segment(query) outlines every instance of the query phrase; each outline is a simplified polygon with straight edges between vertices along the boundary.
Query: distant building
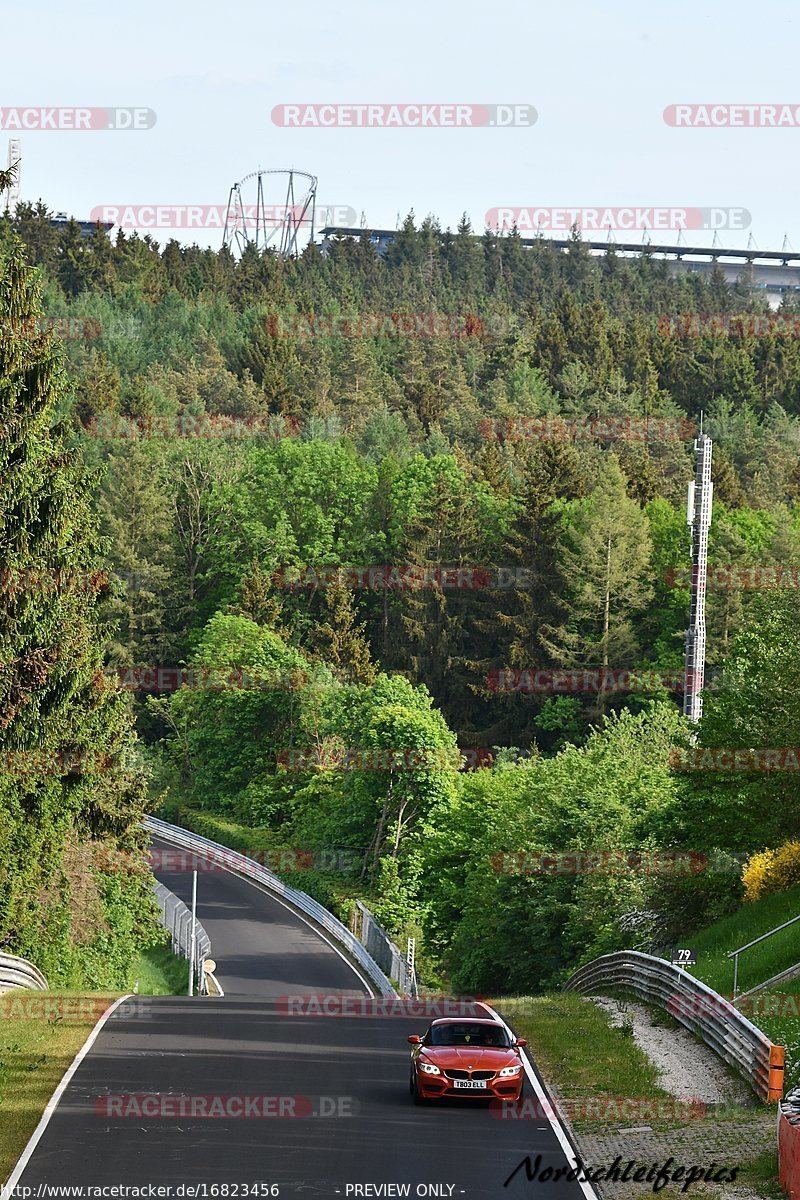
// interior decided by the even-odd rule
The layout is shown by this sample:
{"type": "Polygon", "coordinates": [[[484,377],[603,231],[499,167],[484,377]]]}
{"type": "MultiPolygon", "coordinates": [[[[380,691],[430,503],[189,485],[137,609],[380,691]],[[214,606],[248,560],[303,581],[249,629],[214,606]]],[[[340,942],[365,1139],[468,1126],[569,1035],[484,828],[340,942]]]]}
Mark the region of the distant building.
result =
{"type": "MultiPolygon", "coordinates": [[[[21,143],[20,139],[10,139],[8,145],[7,167],[15,167],[15,177],[11,188],[0,193],[0,213],[7,214],[14,216],[21,197],[21,162],[22,158],[21,143]]],[[[99,223],[107,235],[113,226],[110,222],[95,222],[78,220],[77,224],[82,238],[89,238],[99,223]]],[[[49,221],[50,225],[60,229],[66,226],[71,218],[62,212],[57,214],[49,221]]]]}
{"type": "MultiPolygon", "coordinates": [[[[98,225],[104,230],[107,235],[113,227],[113,223],[109,222],[94,222],[82,220],[75,220],[80,232],[80,234],[83,239],[90,237],[98,225]]],[[[59,229],[63,229],[73,218],[68,217],[64,212],[58,214],[49,221],[50,225],[59,229]]]]}

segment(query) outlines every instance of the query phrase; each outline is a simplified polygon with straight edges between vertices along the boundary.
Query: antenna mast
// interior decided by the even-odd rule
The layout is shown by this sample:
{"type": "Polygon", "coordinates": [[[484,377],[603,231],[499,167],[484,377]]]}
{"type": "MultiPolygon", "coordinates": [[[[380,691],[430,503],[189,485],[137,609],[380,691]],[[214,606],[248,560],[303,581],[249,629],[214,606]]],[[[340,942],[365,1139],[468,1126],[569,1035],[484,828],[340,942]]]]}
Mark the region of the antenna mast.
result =
{"type": "Polygon", "coordinates": [[[7,166],[9,170],[16,166],[15,177],[13,182],[8,190],[0,193],[0,208],[3,212],[7,212],[12,216],[14,216],[20,196],[21,141],[17,139],[10,139],[8,143],[8,153],[7,166]]]}
{"type": "Polygon", "coordinates": [[[711,481],[712,439],[702,431],[694,443],[697,456],[695,480],[688,486],[687,522],[692,534],[692,561],[690,623],[685,636],[685,661],[683,713],[694,724],[698,723],[702,715],[702,701],[701,694],[704,684],[706,645],[705,606],[707,573],[708,536],[712,509],[713,485],[711,481]]]}

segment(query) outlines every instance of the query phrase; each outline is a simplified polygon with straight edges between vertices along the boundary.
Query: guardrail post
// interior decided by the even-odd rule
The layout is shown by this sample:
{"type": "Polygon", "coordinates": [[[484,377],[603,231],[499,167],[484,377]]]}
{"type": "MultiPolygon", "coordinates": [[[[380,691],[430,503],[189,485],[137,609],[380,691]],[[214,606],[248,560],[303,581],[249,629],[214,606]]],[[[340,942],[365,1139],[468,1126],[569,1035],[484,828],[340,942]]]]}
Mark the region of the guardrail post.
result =
{"type": "Polygon", "coordinates": [[[734,955],[734,970],[733,993],[733,999],[735,1000],[738,995],[738,961],[739,957],[738,952],[734,955]]]}

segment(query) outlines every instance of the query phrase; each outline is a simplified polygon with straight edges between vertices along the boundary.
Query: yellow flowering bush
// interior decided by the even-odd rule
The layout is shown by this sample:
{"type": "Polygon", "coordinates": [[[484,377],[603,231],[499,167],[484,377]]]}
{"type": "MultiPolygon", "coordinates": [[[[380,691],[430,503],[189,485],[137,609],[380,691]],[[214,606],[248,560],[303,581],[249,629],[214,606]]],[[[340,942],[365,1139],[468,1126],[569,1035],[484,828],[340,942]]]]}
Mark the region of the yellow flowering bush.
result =
{"type": "Polygon", "coordinates": [[[742,876],[746,901],[753,902],[765,896],[785,891],[800,883],[800,841],[788,841],[776,849],[759,852],[752,855],[744,867],[742,876]]]}

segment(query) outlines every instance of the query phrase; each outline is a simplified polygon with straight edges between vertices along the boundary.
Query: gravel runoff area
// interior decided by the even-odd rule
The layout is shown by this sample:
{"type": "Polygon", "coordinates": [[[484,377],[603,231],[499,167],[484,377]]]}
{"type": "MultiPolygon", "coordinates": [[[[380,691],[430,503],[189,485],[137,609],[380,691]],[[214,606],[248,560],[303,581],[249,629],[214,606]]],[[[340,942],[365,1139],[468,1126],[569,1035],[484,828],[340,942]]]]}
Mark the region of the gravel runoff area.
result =
{"type": "Polygon", "coordinates": [[[659,1073],[659,1084],[666,1092],[681,1100],[697,1100],[707,1104],[735,1103],[749,1106],[752,1102],[752,1091],[744,1081],[734,1076],[712,1050],[693,1037],[686,1029],[654,1025],[649,1009],[643,1003],[592,996],[591,1000],[608,1014],[612,1025],[632,1024],[634,1042],[655,1065],[659,1073]]]}
{"type": "MultiPolygon", "coordinates": [[[[710,1106],[741,1106],[745,1111],[734,1114],[730,1108],[715,1121],[713,1110],[704,1118],[669,1130],[655,1130],[644,1124],[572,1133],[582,1158],[587,1164],[606,1165],[620,1155],[624,1163],[634,1158],[642,1165],[673,1158],[676,1164],[735,1167],[775,1150],[776,1113],[756,1107],[750,1087],[728,1070],[714,1053],[685,1030],[656,1025],[647,1006],[633,1001],[593,997],[586,999],[604,1008],[614,1025],[631,1024],[634,1041],[658,1068],[660,1086],[678,1100],[698,1100],[710,1106]]],[[[712,1185],[695,1184],[686,1194],[691,1198],[714,1197],[718,1200],[763,1200],[762,1195],[748,1187],[728,1184],[712,1185]]],[[[643,1200],[653,1194],[649,1184],[612,1183],[595,1185],[598,1195],[609,1200],[643,1200]]],[[[679,1183],[661,1191],[662,1200],[681,1195],[679,1183]]]]}

